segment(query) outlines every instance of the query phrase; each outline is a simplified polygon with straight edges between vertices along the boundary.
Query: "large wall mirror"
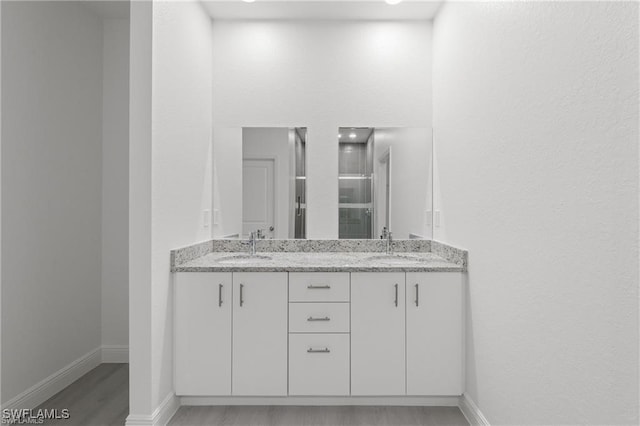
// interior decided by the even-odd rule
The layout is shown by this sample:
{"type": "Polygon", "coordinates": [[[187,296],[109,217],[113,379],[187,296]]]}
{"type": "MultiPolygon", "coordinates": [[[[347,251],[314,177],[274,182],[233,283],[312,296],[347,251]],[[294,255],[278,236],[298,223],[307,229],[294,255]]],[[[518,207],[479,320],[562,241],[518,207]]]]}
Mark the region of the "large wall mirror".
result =
{"type": "Polygon", "coordinates": [[[305,169],[307,129],[303,127],[294,128],[276,127],[248,127],[244,128],[215,129],[213,137],[213,188],[213,238],[245,238],[252,232],[257,231],[262,238],[289,239],[306,238],[306,180],[305,169]]]}
{"type": "MultiPolygon", "coordinates": [[[[308,210],[315,208],[311,203],[308,207],[306,193],[307,185],[306,162],[315,160],[307,155],[308,132],[306,127],[246,127],[242,128],[213,128],[213,213],[212,234],[214,238],[247,238],[250,232],[259,230],[263,238],[286,239],[306,238],[308,210]]],[[[385,229],[390,230],[396,239],[432,238],[432,144],[432,133],[430,128],[342,127],[338,129],[338,212],[337,216],[339,239],[378,239],[385,229]]]]}
{"type": "Polygon", "coordinates": [[[370,239],[380,238],[386,230],[391,231],[394,238],[406,239],[413,238],[432,238],[432,152],[432,131],[427,128],[410,128],[342,127],[338,130],[339,156],[339,174],[338,178],[339,200],[338,218],[339,222],[339,239],[370,239]]]}

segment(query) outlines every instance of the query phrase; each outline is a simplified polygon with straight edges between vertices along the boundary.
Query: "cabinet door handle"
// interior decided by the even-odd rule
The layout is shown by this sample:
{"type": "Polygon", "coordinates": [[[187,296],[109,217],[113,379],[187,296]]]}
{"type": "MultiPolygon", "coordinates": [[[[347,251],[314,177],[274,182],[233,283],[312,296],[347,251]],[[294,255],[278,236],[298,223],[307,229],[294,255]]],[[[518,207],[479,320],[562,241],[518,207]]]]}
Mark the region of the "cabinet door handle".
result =
{"type": "Polygon", "coordinates": [[[330,349],[325,347],[326,348],[319,349],[309,348],[307,351],[307,353],[330,353],[330,349]]]}
{"type": "Polygon", "coordinates": [[[307,321],[311,322],[314,321],[330,321],[330,317],[317,318],[313,317],[309,316],[311,317],[308,317],[307,321]]]}
{"type": "Polygon", "coordinates": [[[331,288],[330,285],[310,285],[306,288],[311,289],[329,289],[331,288]]]}
{"type": "Polygon", "coordinates": [[[419,284],[416,283],[415,286],[415,304],[417,308],[419,305],[419,284]]]}
{"type": "Polygon", "coordinates": [[[394,289],[395,287],[395,298],[394,303],[396,308],[398,305],[398,284],[395,284],[394,289]]]}
{"type": "Polygon", "coordinates": [[[223,285],[224,284],[219,284],[219,307],[221,307],[223,303],[222,297],[223,285]]]}
{"type": "Polygon", "coordinates": [[[239,299],[240,297],[239,303],[240,307],[242,307],[244,303],[243,292],[244,285],[242,284],[240,284],[240,292],[239,299]]]}

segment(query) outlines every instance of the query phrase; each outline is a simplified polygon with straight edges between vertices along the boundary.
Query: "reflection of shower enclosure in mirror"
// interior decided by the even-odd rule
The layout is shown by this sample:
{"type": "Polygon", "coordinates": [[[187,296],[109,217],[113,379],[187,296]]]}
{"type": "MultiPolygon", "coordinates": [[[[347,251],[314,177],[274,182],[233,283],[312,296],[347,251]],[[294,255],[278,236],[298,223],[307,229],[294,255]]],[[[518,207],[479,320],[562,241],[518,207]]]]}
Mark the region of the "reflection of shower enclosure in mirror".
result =
{"type": "Polygon", "coordinates": [[[339,129],[339,238],[380,238],[384,228],[389,229],[395,238],[403,239],[414,238],[432,238],[432,134],[429,128],[352,128],[344,127],[339,129]]]}
{"type": "Polygon", "coordinates": [[[339,238],[346,239],[370,239],[373,235],[373,187],[372,183],[373,163],[373,128],[339,128],[339,238]]]}
{"type": "Polygon", "coordinates": [[[295,189],[292,193],[294,206],[293,237],[296,239],[302,239],[306,238],[306,198],[305,194],[306,184],[306,167],[305,162],[306,140],[307,132],[306,128],[296,128],[294,131],[294,149],[295,189]]]}

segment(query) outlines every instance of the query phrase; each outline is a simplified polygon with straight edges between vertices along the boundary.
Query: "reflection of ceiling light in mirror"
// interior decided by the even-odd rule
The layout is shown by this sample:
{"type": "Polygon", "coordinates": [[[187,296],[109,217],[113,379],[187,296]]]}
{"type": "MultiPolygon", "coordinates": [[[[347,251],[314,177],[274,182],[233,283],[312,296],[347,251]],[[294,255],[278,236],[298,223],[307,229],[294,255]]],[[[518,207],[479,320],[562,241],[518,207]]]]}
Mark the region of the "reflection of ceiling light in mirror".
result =
{"type": "Polygon", "coordinates": [[[338,138],[342,138],[342,134],[338,134],[338,138]]]}
{"type": "Polygon", "coordinates": [[[403,0],[385,0],[386,3],[391,5],[395,5],[400,3],[403,0]]]}
{"type": "Polygon", "coordinates": [[[353,139],[356,138],[357,135],[354,133],[350,133],[349,136],[349,138],[353,139]]]}
{"type": "Polygon", "coordinates": [[[244,2],[248,3],[252,3],[256,0],[243,0],[244,2]]]}

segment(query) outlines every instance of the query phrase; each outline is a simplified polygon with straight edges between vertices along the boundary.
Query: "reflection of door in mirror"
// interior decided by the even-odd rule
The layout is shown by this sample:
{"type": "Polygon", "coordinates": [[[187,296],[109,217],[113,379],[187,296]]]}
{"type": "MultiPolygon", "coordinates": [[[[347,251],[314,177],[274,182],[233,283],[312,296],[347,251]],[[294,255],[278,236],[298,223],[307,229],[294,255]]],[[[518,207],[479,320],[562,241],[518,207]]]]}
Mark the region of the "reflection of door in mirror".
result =
{"type": "Polygon", "coordinates": [[[268,231],[273,227],[274,221],[275,200],[274,181],[274,165],[275,161],[272,159],[243,159],[243,214],[242,231],[244,235],[257,230],[263,230],[268,231]]]}
{"type": "MultiPolygon", "coordinates": [[[[429,238],[431,234],[427,219],[428,213],[430,209],[432,192],[431,187],[430,167],[431,157],[431,133],[429,128],[389,128],[375,127],[375,149],[376,167],[373,174],[384,174],[384,168],[388,171],[389,177],[387,182],[389,189],[387,227],[396,239],[402,239],[422,237],[429,238]],[[386,158],[386,152],[390,153],[388,160],[389,166],[378,160],[386,158]]],[[[376,229],[377,233],[381,231],[381,227],[376,229]]]]}
{"type": "Polygon", "coordinates": [[[247,238],[250,232],[260,230],[261,237],[271,239],[306,238],[306,149],[308,141],[307,128],[303,127],[292,128],[284,127],[245,127],[241,128],[213,128],[213,225],[212,230],[214,238],[247,238]]]}
{"type": "Polygon", "coordinates": [[[374,137],[373,128],[340,128],[338,137],[339,143],[339,239],[371,239],[373,234],[373,184],[372,186],[374,137]]]}
{"type": "Polygon", "coordinates": [[[305,196],[306,178],[305,174],[306,128],[284,128],[243,128],[242,135],[243,182],[242,233],[245,237],[250,231],[261,230],[260,235],[265,238],[285,239],[290,238],[305,238],[306,201],[305,196]]]}

